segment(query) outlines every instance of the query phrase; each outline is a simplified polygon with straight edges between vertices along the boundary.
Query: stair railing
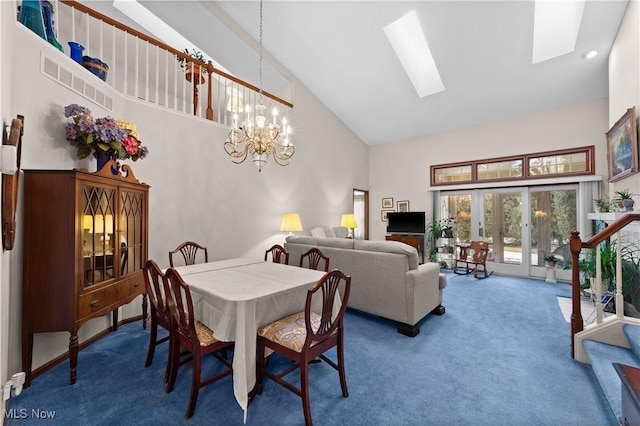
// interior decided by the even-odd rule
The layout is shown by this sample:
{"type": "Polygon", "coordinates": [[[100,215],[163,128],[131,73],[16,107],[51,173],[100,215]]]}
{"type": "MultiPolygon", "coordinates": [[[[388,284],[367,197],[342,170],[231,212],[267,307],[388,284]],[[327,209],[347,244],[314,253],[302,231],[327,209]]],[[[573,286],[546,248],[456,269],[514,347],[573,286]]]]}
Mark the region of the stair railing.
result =
{"type": "MultiPolygon", "coordinates": [[[[570,249],[572,257],[572,304],[571,327],[571,355],[575,357],[574,336],[583,330],[584,326],[581,309],[579,256],[582,249],[591,249],[597,247],[601,243],[614,236],[619,242],[621,237],[620,231],[632,222],[640,221],[640,213],[627,213],[610,224],[604,229],[585,242],[580,239],[578,230],[571,232],[570,243],[570,249]]],[[[624,303],[622,289],[622,261],[621,244],[616,244],[616,281],[615,302],[616,315],[619,319],[624,317],[624,303]]],[[[602,289],[602,278],[601,255],[600,250],[595,250],[596,254],[595,262],[596,268],[595,287],[596,309],[596,323],[600,325],[603,321],[602,289]]]]}
{"type": "MultiPolygon", "coordinates": [[[[84,55],[98,58],[109,66],[106,83],[119,93],[184,113],[230,126],[234,113],[241,115],[247,104],[254,110],[260,98],[260,89],[215,67],[211,61],[204,63],[187,54],[73,0],[54,1],[55,28],[60,42],[68,53],[67,41],[72,41],[84,45],[84,55]],[[185,76],[185,69],[202,70],[202,75],[185,76]]],[[[262,91],[263,102],[269,110],[276,106],[281,116],[287,117],[293,108],[292,104],[268,92],[262,91]]]]}

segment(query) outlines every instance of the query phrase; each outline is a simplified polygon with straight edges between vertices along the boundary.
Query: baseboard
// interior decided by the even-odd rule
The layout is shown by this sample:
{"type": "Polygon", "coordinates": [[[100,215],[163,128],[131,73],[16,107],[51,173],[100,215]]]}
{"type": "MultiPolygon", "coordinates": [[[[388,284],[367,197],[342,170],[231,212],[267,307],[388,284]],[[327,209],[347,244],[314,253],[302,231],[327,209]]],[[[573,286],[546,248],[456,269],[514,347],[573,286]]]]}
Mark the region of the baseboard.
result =
{"type": "MultiPolygon", "coordinates": [[[[69,353],[68,351],[55,358],[32,371],[31,376],[31,380],[32,380],[43,374],[63,362],[69,359],[69,353]]],[[[113,326],[109,326],[109,327],[89,338],[79,344],[79,352],[96,341],[113,331],[113,326]]],[[[140,315],[135,316],[118,321],[118,328],[122,325],[142,320],[144,316],[140,315]]]]}

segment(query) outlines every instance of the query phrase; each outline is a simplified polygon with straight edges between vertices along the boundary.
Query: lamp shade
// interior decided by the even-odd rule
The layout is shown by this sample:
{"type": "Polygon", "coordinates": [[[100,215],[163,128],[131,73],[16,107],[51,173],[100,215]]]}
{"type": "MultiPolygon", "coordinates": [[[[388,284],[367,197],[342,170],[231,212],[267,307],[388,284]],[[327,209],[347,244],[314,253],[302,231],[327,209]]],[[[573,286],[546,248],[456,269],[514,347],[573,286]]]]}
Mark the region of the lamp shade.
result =
{"type": "Polygon", "coordinates": [[[348,228],[357,228],[357,222],[354,214],[343,214],[341,220],[341,226],[348,228]]]}
{"type": "Polygon", "coordinates": [[[244,112],[244,108],[242,103],[242,99],[237,95],[235,94],[231,94],[233,95],[229,96],[226,108],[227,111],[236,113],[240,113],[244,112]]]}
{"type": "Polygon", "coordinates": [[[285,213],[282,217],[281,226],[280,231],[285,232],[298,232],[303,230],[301,223],[300,217],[298,213],[285,213]]]}

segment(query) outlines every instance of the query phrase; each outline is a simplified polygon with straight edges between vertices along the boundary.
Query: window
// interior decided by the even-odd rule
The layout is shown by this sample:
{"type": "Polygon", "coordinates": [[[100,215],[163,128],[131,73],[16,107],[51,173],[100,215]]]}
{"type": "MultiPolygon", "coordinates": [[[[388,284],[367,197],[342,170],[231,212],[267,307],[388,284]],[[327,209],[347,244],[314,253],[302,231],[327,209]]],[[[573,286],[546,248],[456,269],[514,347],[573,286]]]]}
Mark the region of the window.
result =
{"type": "Polygon", "coordinates": [[[431,166],[431,186],[467,183],[512,180],[521,180],[576,175],[589,175],[595,173],[594,146],[577,148],[488,159],[478,160],[467,162],[436,165],[431,166]]]}

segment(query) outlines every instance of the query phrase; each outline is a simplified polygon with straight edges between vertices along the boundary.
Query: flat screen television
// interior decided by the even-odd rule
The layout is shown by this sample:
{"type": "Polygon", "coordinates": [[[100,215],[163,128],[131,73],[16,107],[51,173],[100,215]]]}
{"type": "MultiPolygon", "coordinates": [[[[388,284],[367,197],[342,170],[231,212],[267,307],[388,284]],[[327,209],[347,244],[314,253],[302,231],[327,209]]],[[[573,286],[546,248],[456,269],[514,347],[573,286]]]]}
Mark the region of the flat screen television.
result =
{"type": "Polygon", "coordinates": [[[425,217],[425,212],[389,212],[387,215],[388,222],[387,231],[389,233],[425,233],[426,228],[425,217]]]}

